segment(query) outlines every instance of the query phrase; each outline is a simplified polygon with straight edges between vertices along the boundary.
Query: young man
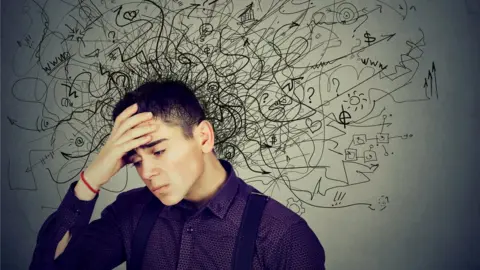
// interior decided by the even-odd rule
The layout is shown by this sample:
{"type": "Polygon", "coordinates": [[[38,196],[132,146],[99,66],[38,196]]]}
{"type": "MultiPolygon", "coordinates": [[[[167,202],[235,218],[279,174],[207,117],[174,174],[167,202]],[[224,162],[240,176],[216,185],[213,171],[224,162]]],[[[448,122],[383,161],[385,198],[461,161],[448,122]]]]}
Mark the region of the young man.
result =
{"type": "MultiPolygon", "coordinates": [[[[115,107],[113,112],[114,126],[108,140],[95,159],[81,175],[80,180],[72,183],[58,210],[48,217],[40,230],[30,269],[111,269],[132,258],[132,243],[134,234],[144,208],[151,199],[158,199],[163,205],[150,233],[143,257],[143,269],[231,269],[233,253],[247,198],[253,188],[237,176],[228,161],[218,159],[213,151],[214,143],[214,131],[212,125],[207,121],[203,110],[191,89],[181,82],[180,81],[148,82],[126,95],[115,107]],[[89,223],[101,187],[111,179],[126,164],[134,166],[146,186],[121,193],[116,200],[102,211],[101,218],[89,223]]],[[[271,198],[266,204],[260,221],[254,247],[251,269],[324,269],[325,256],[323,247],[304,219],[275,200],[271,198]]]]}

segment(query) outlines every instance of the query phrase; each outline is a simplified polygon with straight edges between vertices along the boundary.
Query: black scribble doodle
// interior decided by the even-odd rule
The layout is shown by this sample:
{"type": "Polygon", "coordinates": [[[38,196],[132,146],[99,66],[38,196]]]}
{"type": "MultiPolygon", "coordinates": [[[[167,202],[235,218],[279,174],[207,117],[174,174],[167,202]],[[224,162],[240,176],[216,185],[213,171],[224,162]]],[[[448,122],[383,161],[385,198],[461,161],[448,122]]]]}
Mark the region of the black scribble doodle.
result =
{"type": "Polygon", "coordinates": [[[348,161],[356,161],[358,157],[357,154],[357,149],[355,149],[347,148],[349,149],[345,149],[345,160],[348,161]]]}
{"type": "Polygon", "coordinates": [[[84,34],[85,36],[86,31],[91,29],[91,27],[89,27],[86,29],[80,29],[80,28],[77,21],[77,25],[72,27],[67,24],[64,25],[69,29],[69,32],[65,40],[66,41],[71,41],[82,42],[82,45],[86,46],[83,40],[84,34]]]}
{"type": "Polygon", "coordinates": [[[368,46],[372,45],[370,44],[376,41],[376,37],[372,37],[370,33],[367,30],[367,33],[366,31],[364,35],[365,39],[365,43],[366,42],[368,46]]]}
{"type": "Polygon", "coordinates": [[[55,56],[53,60],[47,61],[46,66],[43,67],[43,70],[49,75],[57,68],[62,65],[66,62],[71,58],[71,54],[70,56],[69,52],[61,52],[59,56],[55,56]]]}
{"type": "Polygon", "coordinates": [[[337,23],[338,22],[342,24],[348,25],[352,24],[356,22],[358,18],[358,12],[356,7],[352,4],[347,2],[343,2],[337,6],[335,10],[337,23]]]}
{"type": "Polygon", "coordinates": [[[341,204],[343,199],[346,195],[346,193],[344,192],[338,192],[338,190],[335,194],[335,196],[333,200],[332,206],[342,205],[341,204]]]}
{"type": "Polygon", "coordinates": [[[357,91],[353,91],[353,93],[352,94],[348,93],[348,99],[342,101],[347,104],[347,110],[351,110],[352,109],[355,111],[359,110],[357,109],[363,110],[364,108],[365,103],[368,101],[365,97],[365,94],[363,93],[357,93],[357,91]]]}
{"type": "Polygon", "coordinates": [[[353,144],[356,145],[361,145],[366,143],[367,141],[366,134],[360,134],[356,135],[353,135],[353,144]]]}
{"type": "Polygon", "coordinates": [[[302,201],[299,200],[294,198],[290,198],[287,200],[287,204],[286,206],[291,210],[300,215],[302,215],[304,212],[305,214],[305,209],[302,204],[302,201]]]}
{"type": "Polygon", "coordinates": [[[389,197],[384,195],[380,195],[382,196],[378,197],[376,201],[372,204],[368,206],[369,208],[369,209],[373,210],[380,211],[384,210],[389,202],[389,197]]]}
{"type": "Polygon", "coordinates": [[[183,2],[179,0],[173,0],[173,2],[178,4],[179,6],[183,6],[183,2]]]}
{"type": "Polygon", "coordinates": [[[437,82],[436,71],[435,64],[436,63],[432,62],[432,66],[430,70],[428,70],[428,74],[425,80],[424,86],[425,90],[425,94],[428,99],[434,97],[438,99],[438,95],[437,82]]]}
{"type": "Polygon", "coordinates": [[[388,0],[384,1],[380,0],[376,0],[390,10],[394,11],[397,14],[404,20],[406,19],[409,12],[410,11],[416,11],[416,7],[412,5],[413,6],[409,6],[406,0],[388,0]]]}
{"type": "Polygon", "coordinates": [[[379,160],[377,158],[376,152],[371,150],[365,150],[363,154],[365,164],[367,162],[371,162],[379,160]]]}
{"type": "MultiPolygon", "coordinates": [[[[291,209],[300,214],[313,208],[336,208],[357,207],[384,210],[389,197],[381,197],[376,204],[370,203],[369,191],[376,183],[374,175],[387,158],[395,158],[399,147],[414,137],[409,132],[391,128],[395,123],[390,107],[413,102],[434,102],[439,99],[437,73],[442,70],[431,60],[423,60],[426,43],[425,34],[420,27],[408,29],[394,23],[379,25],[377,21],[385,19],[401,22],[416,15],[416,8],[403,0],[377,1],[370,5],[340,1],[325,3],[321,1],[253,1],[245,3],[221,0],[206,0],[191,2],[176,0],[164,2],[152,1],[79,1],[75,6],[59,0],[49,2],[68,12],[60,15],[30,0],[22,15],[34,25],[41,26],[41,31],[27,30],[17,42],[12,68],[17,78],[11,86],[11,94],[17,107],[26,109],[23,114],[7,113],[9,128],[28,133],[37,139],[30,142],[20,142],[20,154],[8,156],[10,161],[19,160],[19,169],[8,171],[10,189],[32,191],[56,188],[60,199],[66,186],[76,179],[103,146],[113,127],[110,118],[112,107],[121,96],[143,82],[168,76],[183,80],[193,86],[215,130],[216,138],[215,150],[219,158],[228,159],[238,170],[243,179],[272,196],[287,192],[289,200],[282,200],[291,209]]],[[[128,168],[119,173],[116,183],[103,186],[104,191],[115,193],[124,191],[128,183],[128,168]]]]}
{"type": "MultiPolygon", "coordinates": [[[[200,37],[200,41],[204,42],[205,37],[209,36],[213,31],[213,26],[211,24],[207,23],[202,23],[204,24],[201,24],[199,29],[200,37]]],[[[248,38],[246,42],[248,45],[248,38]]],[[[206,52],[207,54],[209,53],[207,52],[206,52]]]]}
{"type": "Polygon", "coordinates": [[[17,43],[19,47],[26,46],[32,49],[33,48],[33,44],[34,44],[30,35],[28,33],[24,38],[23,40],[18,40],[17,43]]]}
{"type": "Polygon", "coordinates": [[[368,57],[369,58],[360,58],[360,61],[365,65],[369,65],[373,67],[378,67],[383,70],[388,68],[388,65],[385,65],[378,61],[379,60],[375,61],[373,60],[368,57]]]}
{"type": "Polygon", "coordinates": [[[351,119],[351,116],[349,112],[344,110],[343,104],[342,103],[342,108],[340,113],[339,116],[339,123],[344,126],[345,129],[346,127],[346,125],[350,124],[350,122],[346,122],[350,119],[351,119]]]}

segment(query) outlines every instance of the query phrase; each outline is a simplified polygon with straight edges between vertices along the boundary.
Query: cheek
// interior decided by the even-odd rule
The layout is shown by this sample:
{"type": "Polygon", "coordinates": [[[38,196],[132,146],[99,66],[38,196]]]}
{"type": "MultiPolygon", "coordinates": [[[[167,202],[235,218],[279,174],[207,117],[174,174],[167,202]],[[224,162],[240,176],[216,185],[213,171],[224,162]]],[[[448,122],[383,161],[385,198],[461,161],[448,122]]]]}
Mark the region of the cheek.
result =
{"type": "Polygon", "coordinates": [[[171,160],[170,165],[172,167],[172,171],[176,172],[179,178],[179,181],[184,184],[189,185],[195,181],[195,180],[201,173],[203,169],[203,157],[200,152],[192,147],[188,148],[187,146],[186,149],[181,151],[175,158],[171,160]]]}

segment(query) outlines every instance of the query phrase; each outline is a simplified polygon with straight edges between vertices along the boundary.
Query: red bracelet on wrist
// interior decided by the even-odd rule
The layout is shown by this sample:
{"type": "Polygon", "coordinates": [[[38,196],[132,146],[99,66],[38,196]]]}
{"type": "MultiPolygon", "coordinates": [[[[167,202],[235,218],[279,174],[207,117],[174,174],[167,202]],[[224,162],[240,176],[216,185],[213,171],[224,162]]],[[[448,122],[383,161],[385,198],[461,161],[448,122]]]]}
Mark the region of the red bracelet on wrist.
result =
{"type": "Polygon", "coordinates": [[[85,179],[84,175],[84,171],[83,170],[80,174],[80,177],[81,179],[88,188],[94,193],[99,193],[99,190],[95,190],[95,189],[91,187],[85,179]]]}

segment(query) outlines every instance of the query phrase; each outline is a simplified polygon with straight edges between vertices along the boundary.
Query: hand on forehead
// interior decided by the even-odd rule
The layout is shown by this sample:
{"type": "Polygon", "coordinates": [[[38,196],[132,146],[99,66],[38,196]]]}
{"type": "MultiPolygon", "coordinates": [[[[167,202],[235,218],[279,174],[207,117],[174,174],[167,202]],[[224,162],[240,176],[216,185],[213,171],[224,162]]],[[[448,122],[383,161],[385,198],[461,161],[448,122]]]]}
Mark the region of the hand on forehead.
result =
{"type": "Polygon", "coordinates": [[[152,125],[155,123],[155,118],[153,117],[152,119],[145,121],[143,121],[135,126],[136,127],[142,127],[152,125]]]}

